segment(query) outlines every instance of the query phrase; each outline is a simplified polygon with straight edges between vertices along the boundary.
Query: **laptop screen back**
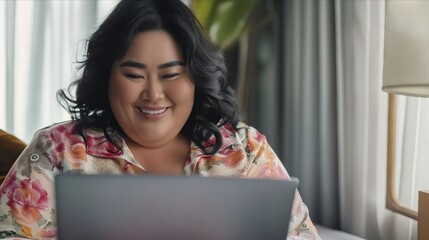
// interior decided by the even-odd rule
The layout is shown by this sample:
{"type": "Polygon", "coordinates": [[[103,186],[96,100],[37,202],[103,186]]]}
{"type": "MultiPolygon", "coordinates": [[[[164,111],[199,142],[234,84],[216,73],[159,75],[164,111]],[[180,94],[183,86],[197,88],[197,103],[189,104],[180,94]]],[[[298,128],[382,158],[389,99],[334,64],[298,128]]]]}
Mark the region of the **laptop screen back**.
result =
{"type": "Polygon", "coordinates": [[[250,179],[222,178],[210,178],[198,177],[146,175],[142,176],[124,175],[80,175],[65,174],[56,176],[56,196],[58,231],[58,240],[79,239],[190,239],[226,240],[247,239],[286,239],[297,181],[250,179]]]}

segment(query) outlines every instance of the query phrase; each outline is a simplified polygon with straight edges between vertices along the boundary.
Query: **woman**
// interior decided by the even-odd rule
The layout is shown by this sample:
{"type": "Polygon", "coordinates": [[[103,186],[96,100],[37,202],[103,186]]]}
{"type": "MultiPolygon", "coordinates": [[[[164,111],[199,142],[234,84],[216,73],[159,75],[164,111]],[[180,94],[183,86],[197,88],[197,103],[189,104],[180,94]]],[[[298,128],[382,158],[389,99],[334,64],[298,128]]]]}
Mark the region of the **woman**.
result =
{"type": "MultiPolygon", "coordinates": [[[[38,131],[32,141],[15,163],[1,187],[0,208],[0,236],[13,236],[47,238],[56,237],[53,181],[55,174],[72,171],[88,174],[137,174],[152,173],[236,177],[289,179],[288,174],[264,137],[256,130],[239,121],[238,112],[233,93],[226,81],[226,71],[223,56],[205,36],[191,11],[178,0],[147,0],[143,1],[121,1],[88,41],[86,60],[82,64],[83,72],[81,78],[71,85],[76,87],[76,98],[71,97],[63,91],[59,91],[58,97],[70,112],[73,121],[53,125],[38,131]]],[[[316,231],[308,215],[308,211],[297,192],[288,239],[318,239],[316,231]]]]}

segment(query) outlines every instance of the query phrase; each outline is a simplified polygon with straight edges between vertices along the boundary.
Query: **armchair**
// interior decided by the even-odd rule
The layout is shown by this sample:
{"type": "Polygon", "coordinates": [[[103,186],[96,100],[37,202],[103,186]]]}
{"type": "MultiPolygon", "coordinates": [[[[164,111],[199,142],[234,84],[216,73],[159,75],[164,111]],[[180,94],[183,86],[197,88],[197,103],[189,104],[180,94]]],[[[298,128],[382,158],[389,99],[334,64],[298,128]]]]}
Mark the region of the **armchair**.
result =
{"type": "Polygon", "coordinates": [[[0,183],[2,183],[4,179],[10,168],[11,168],[15,161],[24,149],[26,145],[23,141],[13,135],[6,132],[0,129],[0,183]]]}

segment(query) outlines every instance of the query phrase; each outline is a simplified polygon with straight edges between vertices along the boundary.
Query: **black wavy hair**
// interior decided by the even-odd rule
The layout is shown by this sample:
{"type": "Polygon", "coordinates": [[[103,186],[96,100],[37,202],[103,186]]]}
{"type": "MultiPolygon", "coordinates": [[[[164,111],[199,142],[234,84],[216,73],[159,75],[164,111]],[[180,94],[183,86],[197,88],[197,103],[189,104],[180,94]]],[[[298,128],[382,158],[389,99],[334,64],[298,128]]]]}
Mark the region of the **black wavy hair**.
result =
{"type": "Polygon", "coordinates": [[[190,116],[180,132],[202,149],[205,154],[213,154],[218,151],[222,143],[222,137],[218,127],[230,123],[235,129],[239,120],[238,109],[233,90],[227,83],[227,71],[223,55],[206,36],[205,32],[189,8],[179,0],[123,0],[118,4],[107,18],[93,34],[87,42],[85,60],[81,61],[79,69],[82,70],[82,76],[70,85],[67,92],[63,90],[58,91],[57,98],[60,103],[70,114],[73,120],[78,120],[79,133],[83,136],[83,129],[90,128],[95,128],[103,130],[106,139],[120,149],[122,148],[121,142],[118,141],[117,134],[124,134],[117,122],[110,107],[108,99],[108,84],[112,63],[125,55],[133,37],[140,32],[152,30],[164,30],[170,34],[178,44],[184,56],[187,70],[195,86],[195,101],[190,116]],[[76,87],[75,98],[71,97],[71,87],[76,87]],[[215,142],[208,141],[211,136],[215,136],[215,142]]]}

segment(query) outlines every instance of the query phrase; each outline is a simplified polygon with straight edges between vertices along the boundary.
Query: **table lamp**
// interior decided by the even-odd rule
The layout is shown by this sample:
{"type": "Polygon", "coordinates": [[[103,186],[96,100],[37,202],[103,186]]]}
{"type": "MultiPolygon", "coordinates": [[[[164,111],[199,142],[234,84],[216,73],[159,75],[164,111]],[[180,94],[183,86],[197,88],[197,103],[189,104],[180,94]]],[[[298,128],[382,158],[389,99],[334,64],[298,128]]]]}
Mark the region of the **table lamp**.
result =
{"type": "Polygon", "coordinates": [[[413,210],[406,207],[399,201],[395,188],[395,179],[396,123],[396,94],[420,97],[429,97],[429,1],[413,0],[404,1],[402,0],[387,0],[385,14],[385,43],[384,48],[383,91],[389,92],[388,127],[387,166],[387,180],[386,207],[393,211],[411,218],[418,221],[418,240],[429,239],[429,191],[419,191],[419,198],[418,211],[413,210]]]}

